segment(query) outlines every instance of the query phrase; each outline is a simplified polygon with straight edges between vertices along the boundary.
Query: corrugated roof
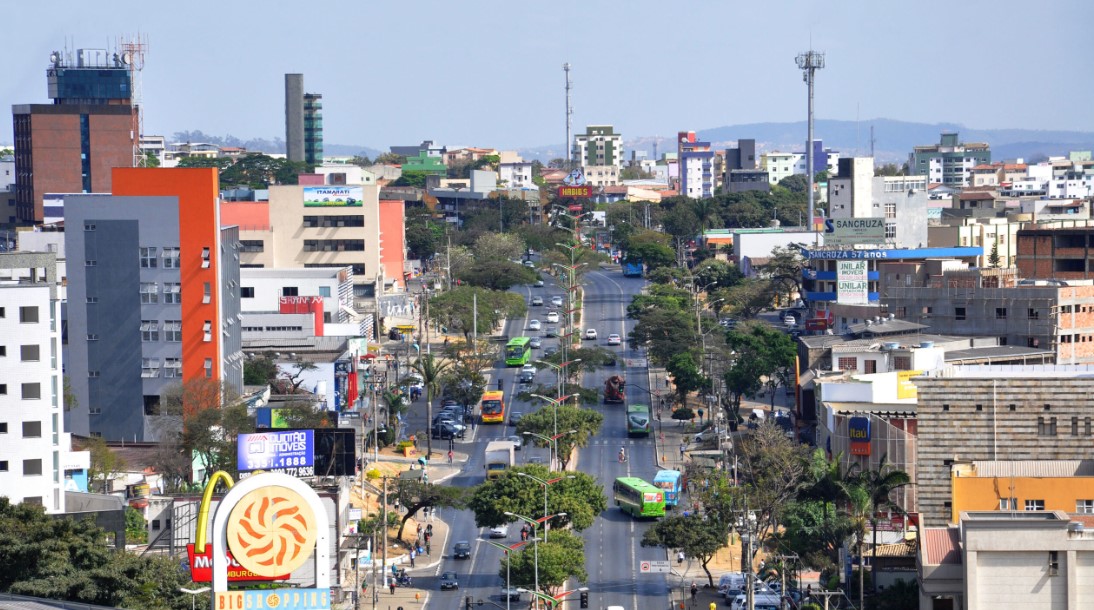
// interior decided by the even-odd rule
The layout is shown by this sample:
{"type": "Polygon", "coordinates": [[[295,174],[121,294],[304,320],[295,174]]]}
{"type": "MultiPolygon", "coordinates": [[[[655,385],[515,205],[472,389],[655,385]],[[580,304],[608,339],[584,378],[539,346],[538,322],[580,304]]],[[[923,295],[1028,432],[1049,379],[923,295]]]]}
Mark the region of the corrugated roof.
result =
{"type": "Polygon", "coordinates": [[[836,412],[841,414],[852,413],[871,413],[879,416],[896,417],[915,417],[917,413],[916,408],[916,403],[909,403],[903,404],[899,403],[853,402],[836,402],[824,401],[823,405],[832,409],[836,412]]]}
{"type": "Polygon", "coordinates": [[[973,462],[977,477],[1061,477],[1094,476],[1094,460],[1027,460],[1015,461],[987,460],[973,462]]]}
{"type": "Polygon", "coordinates": [[[861,323],[848,325],[848,329],[851,333],[858,334],[883,335],[893,333],[906,332],[930,328],[926,325],[901,319],[891,319],[882,318],[881,323],[861,323]]]}
{"type": "Polygon", "coordinates": [[[875,552],[878,557],[915,557],[917,552],[915,539],[889,544],[880,544],[875,547],[875,552]]]}
{"type": "Polygon", "coordinates": [[[954,527],[944,528],[926,528],[923,532],[923,558],[922,563],[926,565],[962,564],[962,557],[960,547],[960,533],[958,528],[954,527]]]}

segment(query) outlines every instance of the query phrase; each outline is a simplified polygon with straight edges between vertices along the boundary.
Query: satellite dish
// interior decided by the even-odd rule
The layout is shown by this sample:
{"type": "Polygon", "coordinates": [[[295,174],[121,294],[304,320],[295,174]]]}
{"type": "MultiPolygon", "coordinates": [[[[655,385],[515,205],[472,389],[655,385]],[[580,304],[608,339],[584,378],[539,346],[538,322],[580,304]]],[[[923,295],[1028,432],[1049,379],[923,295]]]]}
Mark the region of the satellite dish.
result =
{"type": "Polygon", "coordinates": [[[132,54],[128,51],[127,51],[122,54],[122,62],[127,65],[133,64],[132,63],[132,54]]]}
{"type": "Polygon", "coordinates": [[[60,56],[59,52],[55,51],[50,54],[49,60],[54,66],[58,65],[60,60],[60,56]]]}

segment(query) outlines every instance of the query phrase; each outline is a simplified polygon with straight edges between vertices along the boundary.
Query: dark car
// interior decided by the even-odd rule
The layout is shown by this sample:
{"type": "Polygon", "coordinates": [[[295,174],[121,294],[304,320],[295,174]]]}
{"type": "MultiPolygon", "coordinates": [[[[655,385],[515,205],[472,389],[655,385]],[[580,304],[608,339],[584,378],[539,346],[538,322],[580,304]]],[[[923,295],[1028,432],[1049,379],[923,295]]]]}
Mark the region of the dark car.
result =
{"type": "Polygon", "coordinates": [[[459,588],[458,577],[456,572],[448,571],[442,573],[440,577],[440,590],[458,590],[459,588]]]}
{"type": "Polygon", "coordinates": [[[442,440],[461,438],[464,436],[464,431],[457,428],[449,422],[443,422],[438,425],[433,427],[432,432],[432,438],[442,440]]]}
{"type": "Polygon", "coordinates": [[[509,416],[509,425],[514,426],[518,425],[524,415],[522,411],[512,411],[509,416]]]}
{"type": "Polygon", "coordinates": [[[456,559],[469,559],[471,552],[471,544],[467,541],[458,541],[453,548],[453,557],[456,559]]]}
{"type": "Polygon", "coordinates": [[[520,383],[531,383],[534,381],[535,373],[532,371],[521,371],[518,376],[520,383]]]}
{"type": "Polygon", "coordinates": [[[507,587],[509,588],[502,587],[502,599],[505,600],[506,598],[510,601],[521,601],[521,593],[517,587],[507,587]]]}

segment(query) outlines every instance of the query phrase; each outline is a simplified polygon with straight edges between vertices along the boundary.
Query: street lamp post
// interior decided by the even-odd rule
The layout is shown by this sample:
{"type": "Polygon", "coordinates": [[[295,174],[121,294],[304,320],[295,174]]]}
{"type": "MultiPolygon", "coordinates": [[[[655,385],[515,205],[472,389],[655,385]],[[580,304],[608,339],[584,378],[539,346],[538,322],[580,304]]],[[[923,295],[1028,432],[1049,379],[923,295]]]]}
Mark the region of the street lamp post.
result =
{"type": "Polygon", "coordinates": [[[550,403],[554,411],[553,431],[554,435],[558,433],[557,418],[557,408],[569,398],[578,396],[574,394],[563,396],[560,395],[558,399],[554,399],[538,394],[531,394],[530,396],[544,400],[550,403]]]}
{"type": "MultiPolygon", "coordinates": [[[[575,479],[575,475],[568,475],[546,480],[539,478],[524,472],[517,472],[518,476],[529,478],[544,486],[544,509],[543,513],[545,517],[548,515],[548,486],[566,479],[575,479]]],[[[548,528],[545,522],[543,539],[547,543],[548,533],[548,528]]]]}
{"type": "MultiPolygon", "coordinates": [[[[538,364],[542,364],[551,368],[556,372],[556,380],[558,387],[558,395],[562,398],[563,383],[564,373],[568,365],[577,363],[583,360],[579,358],[569,361],[565,361],[558,365],[542,360],[533,361],[538,364]]],[[[566,398],[576,396],[576,394],[572,395],[568,395],[566,398]]]]}
{"type": "MultiPolygon", "coordinates": [[[[529,517],[506,511],[504,514],[509,517],[514,517],[522,520],[532,525],[533,531],[533,535],[532,539],[534,550],[534,583],[536,592],[539,593],[538,568],[538,544],[539,538],[535,536],[535,528],[539,525],[540,521],[529,517]]],[[[567,513],[559,513],[555,515],[546,516],[541,520],[545,524],[551,518],[558,516],[565,516],[567,513]]]]}
{"type": "Polygon", "coordinates": [[[497,548],[505,553],[506,561],[506,610],[510,610],[510,605],[511,597],[510,593],[511,589],[510,572],[511,552],[526,544],[528,541],[523,541],[510,545],[505,545],[485,539],[480,539],[481,542],[485,542],[497,548]]]}
{"type": "Polygon", "coordinates": [[[556,434],[550,437],[532,432],[524,432],[523,434],[541,439],[550,445],[552,454],[551,457],[551,469],[553,469],[557,460],[561,466],[561,462],[558,458],[557,440],[569,434],[574,434],[578,431],[576,429],[556,434]]]}
{"type": "Polygon", "coordinates": [[[191,595],[192,601],[192,610],[196,610],[195,609],[196,596],[211,590],[210,587],[202,587],[195,589],[189,589],[182,587],[179,588],[180,591],[191,595]]]}

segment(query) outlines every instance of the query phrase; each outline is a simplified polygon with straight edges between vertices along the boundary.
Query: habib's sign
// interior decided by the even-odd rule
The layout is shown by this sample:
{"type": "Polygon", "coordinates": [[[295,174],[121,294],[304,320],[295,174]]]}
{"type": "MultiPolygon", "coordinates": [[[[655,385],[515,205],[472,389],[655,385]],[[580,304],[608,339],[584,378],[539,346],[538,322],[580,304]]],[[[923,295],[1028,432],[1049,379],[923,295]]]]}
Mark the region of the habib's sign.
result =
{"type": "Polygon", "coordinates": [[[592,197],[592,187],[588,185],[584,185],[580,186],[560,186],[558,190],[558,197],[577,198],[587,198],[592,197]]]}

